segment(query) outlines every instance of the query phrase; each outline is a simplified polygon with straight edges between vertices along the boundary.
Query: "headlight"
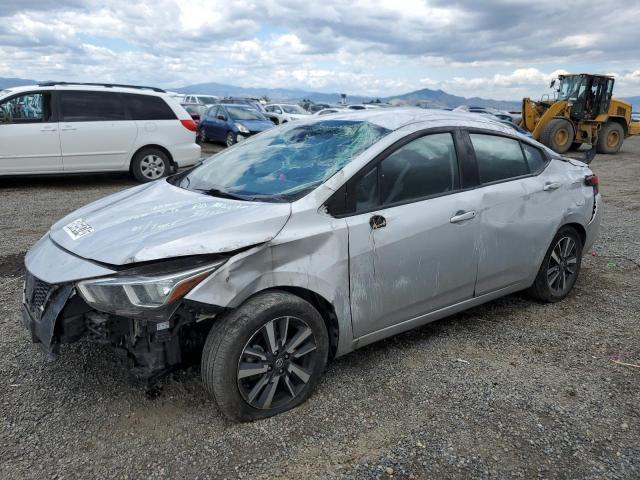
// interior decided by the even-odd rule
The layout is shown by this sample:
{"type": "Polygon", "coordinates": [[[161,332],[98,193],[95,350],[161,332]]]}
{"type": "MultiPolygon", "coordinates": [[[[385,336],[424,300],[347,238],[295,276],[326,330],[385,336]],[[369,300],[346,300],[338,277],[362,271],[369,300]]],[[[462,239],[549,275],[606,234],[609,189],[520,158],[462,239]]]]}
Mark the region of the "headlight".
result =
{"type": "Polygon", "coordinates": [[[137,273],[133,271],[114,276],[82,281],[76,285],[77,290],[83,299],[92,307],[98,310],[117,315],[126,316],[163,317],[167,310],[222,264],[224,259],[188,270],[165,274],[146,273],[144,269],[140,269],[137,273]]]}
{"type": "Polygon", "coordinates": [[[241,133],[250,133],[249,129],[247,127],[240,123],[235,123],[235,125],[241,133]]]}

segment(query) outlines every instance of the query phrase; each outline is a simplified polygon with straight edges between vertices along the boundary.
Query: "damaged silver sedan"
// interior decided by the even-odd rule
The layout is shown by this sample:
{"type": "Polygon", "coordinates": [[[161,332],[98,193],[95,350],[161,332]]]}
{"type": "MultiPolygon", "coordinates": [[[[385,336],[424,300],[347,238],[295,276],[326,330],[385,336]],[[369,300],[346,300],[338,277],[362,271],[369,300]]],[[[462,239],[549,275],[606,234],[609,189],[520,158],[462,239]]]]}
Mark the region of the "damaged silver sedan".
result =
{"type": "Polygon", "coordinates": [[[304,120],[267,131],[174,176],[117,193],[81,208],[60,221],[27,253],[23,321],[33,337],[52,357],[59,353],[61,345],[83,339],[112,345],[128,362],[134,375],[152,382],[164,373],[196,359],[201,361],[202,381],[225,415],[241,421],[270,416],[297,406],[311,395],[329,360],[362,346],[525,288],[537,298],[549,302],[559,301],[571,292],[579,273],[582,255],[598,234],[601,210],[597,179],[585,163],[562,157],[497,122],[453,112],[400,109],[352,112],[304,120]]]}

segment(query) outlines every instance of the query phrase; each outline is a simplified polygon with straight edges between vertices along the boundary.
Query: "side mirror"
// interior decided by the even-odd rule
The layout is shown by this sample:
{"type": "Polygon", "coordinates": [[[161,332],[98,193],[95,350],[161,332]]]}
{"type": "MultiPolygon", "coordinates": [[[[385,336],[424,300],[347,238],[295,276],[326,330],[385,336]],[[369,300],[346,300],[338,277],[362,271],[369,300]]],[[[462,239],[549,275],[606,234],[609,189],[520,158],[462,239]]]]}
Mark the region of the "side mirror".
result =
{"type": "Polygon", "coordinates": [[[556,82],[556,79],[553,79],[550,84],[549,88],[553,88],[556,82]]]}
{"type": "Polygon", "coordinates": [[[223,121],[226,121],[226,117],[224,115],[220,114],[218,114],[216,118],[223,121]]]}
{"type": "Polygon", "coordinates": [[[0,109],[0,123],[11,123],[12,119],[10,113],[1,108],[0,109]]]}

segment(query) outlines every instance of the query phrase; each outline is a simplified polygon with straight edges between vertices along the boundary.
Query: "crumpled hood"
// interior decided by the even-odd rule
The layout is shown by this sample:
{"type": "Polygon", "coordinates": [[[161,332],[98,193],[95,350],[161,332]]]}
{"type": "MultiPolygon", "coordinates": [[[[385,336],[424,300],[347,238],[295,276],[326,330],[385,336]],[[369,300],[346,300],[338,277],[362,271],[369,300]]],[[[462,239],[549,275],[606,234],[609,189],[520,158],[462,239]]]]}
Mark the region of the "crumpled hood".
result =
{"type": "Polygon", "coordinates": [[[60,246],[78,256],[113,265],[121,265],[180,256],[228,252],[272,240],[286,223],[290,215],[291,205],[287,203],[248,202],[214,197],[176,187],[163,180],[132,188],[101,199],[77,210],[53,225],[49,233],[52,240],[60,246]]]}

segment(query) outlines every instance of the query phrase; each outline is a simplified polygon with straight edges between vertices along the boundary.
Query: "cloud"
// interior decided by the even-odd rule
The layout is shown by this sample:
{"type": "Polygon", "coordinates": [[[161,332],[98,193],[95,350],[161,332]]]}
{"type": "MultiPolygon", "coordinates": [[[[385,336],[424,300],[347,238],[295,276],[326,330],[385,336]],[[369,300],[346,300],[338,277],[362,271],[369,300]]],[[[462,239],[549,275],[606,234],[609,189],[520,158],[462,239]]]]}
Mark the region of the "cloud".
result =
{"type": "Polygon", "coordinates": [[[302,3],[296,0],[247,0],[232,7],[220,0],[160,0],[144,3],[121,0],[24,0],[20,2],[0,1],[0,76],[93,81],[103,80],[175,86],[205,82],[320,89],[377,95],[400,93],[400,89],[445,87],[457,93],[491,95],[504,98],[522,93],[528,87],[545,85],[556,70],[581,68],[618,72],[622,91],[640,91],[636,78],[639,5],[636,1],[624,6],[624,15],[614,0],[594,2],[578,0],[569,4],[555,0],[524,1],[420,0],[325,0],[302,3]]]}

